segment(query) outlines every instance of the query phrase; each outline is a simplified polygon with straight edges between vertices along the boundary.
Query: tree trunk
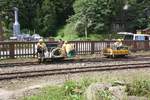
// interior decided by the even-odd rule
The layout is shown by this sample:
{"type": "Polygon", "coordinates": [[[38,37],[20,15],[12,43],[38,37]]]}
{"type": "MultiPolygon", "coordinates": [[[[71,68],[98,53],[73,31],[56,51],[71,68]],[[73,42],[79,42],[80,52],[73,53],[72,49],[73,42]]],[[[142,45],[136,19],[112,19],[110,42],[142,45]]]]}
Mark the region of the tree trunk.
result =
{"type": "Polygon", "coordinates": [[[87,30],[87,25],[85,25],[85,36],[87,40],[87,33],[88,35],[87,30]]]}
{"type": "Polygon", "coordinates": [[[88,33],[88,29],[87,24],[88,24],[86,16],[85,17],[85,28],[84,32],[85,30],[85,36],[87,40],[88,33]]]}

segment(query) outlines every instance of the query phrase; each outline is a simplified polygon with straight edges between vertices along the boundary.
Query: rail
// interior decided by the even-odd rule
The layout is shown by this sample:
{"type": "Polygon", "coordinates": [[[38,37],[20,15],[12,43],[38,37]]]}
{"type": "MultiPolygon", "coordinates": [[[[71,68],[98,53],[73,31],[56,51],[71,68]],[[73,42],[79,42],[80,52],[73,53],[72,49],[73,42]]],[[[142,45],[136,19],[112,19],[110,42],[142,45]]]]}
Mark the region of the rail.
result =
{"type": "Polygon", "coordinates": [[[7,80],[20,78],[35,77],[41,76],[54,75],[69,74],[67,73],[71,74],[78,73],[88,72],[103,71],[116,70],[131,69],[145,68],[149,68],[150,67],[150,63],[138,63],[136,64],[125,64],[113,65],[109,65],[105,66],[107,65],[101,66],[102,65],[94,66],[80,67],[66,68],[52,69],[38,70],[22,71],[16,72],[0,73],[0,81],[3,80],[7,80]]]}
{"type": "MultiPolygon", "coordinates": [[[[36,57],[36,42],[14,42],[10,41],[12,42],[0,42],[0,59],[15,58],[25,57],[26,58],[31,57],[29,58],[34,57],[36,57]]],[[[107,47],[109,47],[116,41],[69,41],[69,42],[74,44],[75,46],[76,53],[77,55],[90,54],[100,54],[103,49],[107,47]]],[[[123,45],[124,44],[128,46],[129,46],[130,50],[133,51],[144,50],[142,51],[149,50],[150,50],[150,41],[123,41],[123,45]]],[[[56,41],[52,42],[45,42],[49,44],[59,43],[56,41]]]]}

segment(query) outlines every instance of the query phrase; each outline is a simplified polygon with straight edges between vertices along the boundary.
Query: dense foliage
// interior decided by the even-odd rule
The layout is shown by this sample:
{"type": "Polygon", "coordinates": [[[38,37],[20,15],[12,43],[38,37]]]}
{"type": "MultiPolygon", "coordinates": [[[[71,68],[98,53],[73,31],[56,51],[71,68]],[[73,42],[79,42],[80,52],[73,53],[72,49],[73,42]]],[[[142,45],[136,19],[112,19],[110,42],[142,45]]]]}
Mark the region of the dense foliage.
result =
{"type": "Polygon", "coordinates": [[[21,27],[22,31],[25,30],[30,30],[30,31],[38,33],[44,36],[54,36],[58,35],[56,34],[61,27],[66,28],[70,27],[70,29],[75,29],[73,30],[68,32],[68,34],[75,32],[79,33],[79,35],[83,35],[83,34],[87,35],[93,33],[99,34],[102,33],[110,33],[117,31],[117,30],[114,31],[114,25],[118,26],[117,25],[119,22],[120,27],[124,26],[123,32],[124,31],[134,31],[138,29],[143,29],[149,26],[150,26],[150,9],[149,4],[150,6],[150,1],[148,0],[128,0],[128,3],[124,0],[0,0],[0,28],[4,27],[3,28],[4,31],[11,32],[8,30],[12,30],[12,24],[14,21],[13,7],[18,7],[19,9],[19,20],[21,27]],[[122,9],[123,7],[126,3],[129,5],[129,9],[125,10],[122,9]],[[67,25],[67,27],[62,27],[66,25],[67,25]]]}
{"type": "Polygon", "coordinates": [[[82,33],[82,31],[87,31],[95,33],[102,32],[107,32],[105,31],[109,30],[110,20],[111,12],[111,8],[107,1],[108,0],[81,0],[83,1],[79,0],[76,0],[75,4],[74,2],[74,6],[75,16],[74,14],[71,18],[72,22],[76,23],[76,30],[80,33],[82,33]]]}
{"type": "Polygon", "coordinates": [[[44,36],[50,35],[54,35],[58,29],[60,27],[66,23],[66,19],[68,19],[69,15],[73,14],[73,10],[72,5],[74,0],[36,0],[0,0],[0,14],[2,15],[2,19],[0,21],[3,21],[6,25],[5,27],[12,30],[12,25],[14,17],[13,12],[13,7],[15,7],[19,8],[19,21],[21,25],[21,29],[25,29],[33,31],[40,34],[44,36]]]}

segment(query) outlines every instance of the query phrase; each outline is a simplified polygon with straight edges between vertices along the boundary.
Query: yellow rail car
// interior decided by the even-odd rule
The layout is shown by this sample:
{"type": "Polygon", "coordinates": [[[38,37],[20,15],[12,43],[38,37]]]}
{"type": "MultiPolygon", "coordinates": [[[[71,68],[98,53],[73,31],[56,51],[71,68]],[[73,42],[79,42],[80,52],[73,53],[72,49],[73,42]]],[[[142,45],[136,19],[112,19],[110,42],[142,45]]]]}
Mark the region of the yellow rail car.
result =
{"type": "Polygon", "coordinates": [[[129,52],[128,47],[125,47],[121,46],[123,47],[112,48],[114,47],[110,48],[105,48],[103,51],[103,55],[109,57],[113,57],[113,58],[117,56],[124,56],[129,55],[129,52]]]}

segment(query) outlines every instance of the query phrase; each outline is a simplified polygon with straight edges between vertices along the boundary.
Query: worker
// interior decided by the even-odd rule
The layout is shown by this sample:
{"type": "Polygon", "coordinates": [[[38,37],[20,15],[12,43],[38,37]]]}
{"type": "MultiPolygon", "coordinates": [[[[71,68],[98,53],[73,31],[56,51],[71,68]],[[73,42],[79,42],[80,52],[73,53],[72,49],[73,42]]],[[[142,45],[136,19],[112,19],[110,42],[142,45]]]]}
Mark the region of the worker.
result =
{"type": "Polygon", "coordinates": [[[61,50],[63,56],[66,57],[67,56],[66,51],[66,46],[68,42],[69,41],[65,41],[62,46],[61,48],[62,52],[61,50]]]}
{"type": "Polygon", "coordinates": [[[74,57],[75,53],[74,45],[72,44],[70,44],[66,41],[65,41],[62,47],[63,52],[66,56],[70,58],[73,57],[74,57]]]}
{"type": "Polygon", "coordinates": [[[66,48],[67,57],[71,58],[75,56],[75,52],[74,45],[72,44],[68,44],[67,43],[66,48]]]}
{"type": "Polygon", "coordinates": [[[123,46],[122,41],[121,39],[117,39],[117,40],[114,44],[113,46],[116,48],[119,48],[123,46]]]}
{"type": "Polygon", "coordinates": [[[44,53],[47,49],[46,45],[43,40],[44,39],[40,39],[37,44],[37,53],[43,54],[41,53],[45,54],[44,53]]]}
{"type": "Polygon", "coordinates": [[[58,43],[58,47],[62,48],[60,47],[62,47],[64,42],[61,40],[63,39],[59,39],[58,43]]]}

